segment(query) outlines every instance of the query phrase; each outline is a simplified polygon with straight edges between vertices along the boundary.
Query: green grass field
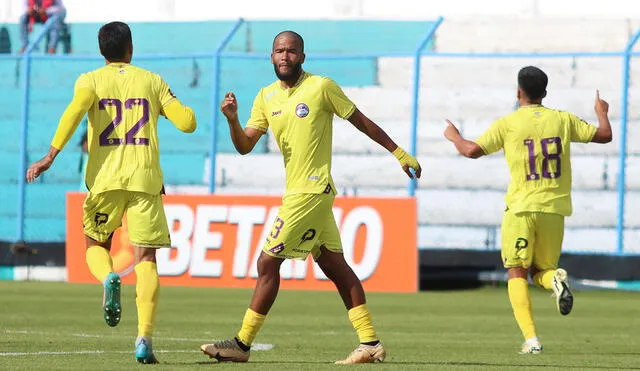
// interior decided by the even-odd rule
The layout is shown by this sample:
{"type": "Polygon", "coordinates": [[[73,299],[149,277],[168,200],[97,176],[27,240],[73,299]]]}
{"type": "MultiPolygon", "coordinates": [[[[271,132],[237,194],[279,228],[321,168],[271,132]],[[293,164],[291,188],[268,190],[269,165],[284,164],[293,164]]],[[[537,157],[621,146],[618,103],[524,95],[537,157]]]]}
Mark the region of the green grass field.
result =
{"type": "Polygon", "coordinates": [[[369,294],[369,302],[379,334],[390,354],[384,364],[340,366],[331,364],[348,354],[358,342],[337,294],[333,292],[282,291],[255,343],[274,345],[271,350],[253,351],[249,364],[217,364],[199,351],[199,344],[232,336],[237,330],[251,294],[250,290],[168,287],[162,287],[154,345],[160,365],[137,365],[133,355],[133,344],[136,334],[135,293],[133,285],[123,289],[123,319],[117,328],[109,328],[103,321],[101,311],[101,288],[97,285],[0,281],[0,370],[115,370],[144,368],[175,370],[228,369],[239,370],[320,370],[345,368],[387,370],[509,370],[540,369],[549,370],[640,369],[640,350],[639,321],[640,293],[601,291],[577,292],[574,313],[567,317],[560,317],[548,292],[536,290],[532,293],[538,330],[545,349],[542,355],[517,355],[522,339],[511,313],[504,287],[461,291],[422,292],[418,294],[369,294]]]}

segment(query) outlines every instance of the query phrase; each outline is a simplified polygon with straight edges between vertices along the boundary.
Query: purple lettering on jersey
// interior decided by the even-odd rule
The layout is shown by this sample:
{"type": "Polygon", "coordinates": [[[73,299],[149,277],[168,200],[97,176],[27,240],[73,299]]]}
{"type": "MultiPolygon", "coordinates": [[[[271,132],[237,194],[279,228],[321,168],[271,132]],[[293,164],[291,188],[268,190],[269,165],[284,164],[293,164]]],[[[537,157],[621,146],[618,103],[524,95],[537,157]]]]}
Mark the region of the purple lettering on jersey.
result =
{"type": "Polygon", "coordinates": [[[528,149],[528,154],[529,174],[526,175],[526,180],[536,180],[540,179],[540,175],[536,171],[536,163],[535,144],[533,139],[524,139],[524,145],[526,145],[528,149]]]}
{"type": "Polygon", "coordinates": [[[561,177],[561,160],[562,146],[560,137],[550,137],[548,138],[543,138],[541,141],[542,152],[544,157],[542,165],[542,174],[544,178],[550,178],[552,179],[561,177]],[[550,165],[550,161],[556,161],[556,172],[549,172],[550,165]],[[556,153],[549,153],[549,145],[554,144],[556,145],[556,153]]]}
{"type": "Polygon", "coordinates": [[[113,119],[101,133],[99,136],[99,142],[100,146],[107,146],[118,145],[122,144],[122,138],[109,138],[110,135],[121,122],[122,120],[122,102],[117,99],[113,99],[107,98],[100,100],[98,105],[100,110],[106,110],[106,106],[114,106],[116,110],[115,116],[113,119]]]}
{"type": "Polygon", "coordinates": [[[149,103],[147,99],[143,98],[133,98],[129,99],[125,102],[125,109],[132,109],[132,107],[138,105],[142,106],[143,112],[141,119],[126,133],[125,140],[125,144],[142,145],[149,145],[149,138],[136,138],[134,137],[143,126],[148,122],[149,118],[149,103]]]}
{"type": "Polygon", "coordinates": [[[276,217],[276,219],[274,223],[272,233],[271,231],[270,236],[274,239],[276,239],[278,236],[281,230],[284,225],[284,220],[278,217],[276,217]]]}
{"type": "Polygon", "coordinates": [[[111,98],[104,98],[99,101],[99,110],[106,110],[107,105],[116,107],[116,113],[115,117],[99,135],[99,142],[100,146],[129,145],[149,145],[149,138],[136,138],[135,136],[149,120],[149,103],[147,99],[143,98],[133,98],[125,100],[125,109],[131,110],[133,106],[142,105],[142,116],[134,126],[126,133],[125,138],[108,138],[122,121],[123,116],[122,107],[122,100],[111,98]]]}
{"type": "MultiPolygon", "coordinates": [[[[541,146],[543,158],[542,165],[542,178],[555,179],[561,177],[561,165],[562,141],[560,137],[549,137],[541,139],[541,146]],[[556,171],[550,173],[550,162],[555,160],[556,171]],[[556,144],[556,153],[549,153],[549,145],[556,144]]],[[[526,180],[540,180],[540,175],[536,170],[536,161],[535,144],[533,139],[525,139],[523,144],[527,146],[528,154],[529,174],[526,175],[526,180]]]]}

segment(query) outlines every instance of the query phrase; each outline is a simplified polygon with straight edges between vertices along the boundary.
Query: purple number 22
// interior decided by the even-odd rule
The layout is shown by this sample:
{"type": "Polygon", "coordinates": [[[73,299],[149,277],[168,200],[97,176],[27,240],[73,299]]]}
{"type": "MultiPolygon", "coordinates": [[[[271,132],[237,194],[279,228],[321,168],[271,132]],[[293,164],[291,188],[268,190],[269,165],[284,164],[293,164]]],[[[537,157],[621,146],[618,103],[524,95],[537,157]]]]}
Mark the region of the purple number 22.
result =
{"type": "MultiPolygon", "coordinates": [[[[541,139],[541,145],[543,157],[542,168],[542,178],[553,179],[561,177],[561,164],[562,142],[560,137],[550,137],[541,139]],[[556,161],[556,171],[552,172],[549,171],[551,161],[556,161]],[[554,144],[556,145],[556,153],[549,153],[549,145],[554,144]]],[[[526,175],[526,180],[539,180],[541,175],[537,172],[536,165],[535,143],[533,139],[525,139],[524,144],[528,150],[528,154],[529,174],[526,175]]]]}
{"type": "Polygon", "coordinates": [[[124,108],[131,110],[135,106],[142,106],[142,116],[135,125],[128,130],[124,138],[108,138],[122,121],[122,102],[118,99],[107,98],[99,100],[99,110],[106,110],[106,106],[114,106],[116,111],[115,117],[100,134],[99,139],[100,146],[114,146],[123,144],[128,145],[149,145],[149,138],[136,138],[135,136],[149,120],[149,103],[147,99],[143,98],[130,98],[125,101],[124,108]]]}

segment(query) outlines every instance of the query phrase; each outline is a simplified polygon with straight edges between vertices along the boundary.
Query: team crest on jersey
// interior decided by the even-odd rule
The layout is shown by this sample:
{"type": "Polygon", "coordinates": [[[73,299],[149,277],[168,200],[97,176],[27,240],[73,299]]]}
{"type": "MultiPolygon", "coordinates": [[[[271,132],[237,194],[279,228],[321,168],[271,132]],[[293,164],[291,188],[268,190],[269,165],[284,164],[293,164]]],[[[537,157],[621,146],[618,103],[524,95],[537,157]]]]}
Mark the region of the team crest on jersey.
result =
{"type": "Polygon", "coordinates": [[[309,115],[309,107],[305,104],[303,103],[301,103],[296,106],[295,113],[299,118],[303,118],[309,115]]]}

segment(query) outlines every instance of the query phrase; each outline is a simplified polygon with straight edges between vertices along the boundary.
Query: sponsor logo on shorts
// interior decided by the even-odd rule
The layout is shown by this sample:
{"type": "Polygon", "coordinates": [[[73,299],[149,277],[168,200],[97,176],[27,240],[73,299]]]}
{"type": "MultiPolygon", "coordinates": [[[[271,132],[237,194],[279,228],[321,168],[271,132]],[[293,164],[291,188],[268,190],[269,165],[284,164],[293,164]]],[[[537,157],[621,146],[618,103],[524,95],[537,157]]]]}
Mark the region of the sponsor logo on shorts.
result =
{"type": "Polygon", "coordinates": [[[316,230],[314,229],[309,229],[304,233],[302,237],[302,241],[308,241],[313,240],[316,234],[316,230]]]}
{"type": "Polygon", "coordinates": [[[273,111],[272,113],[272,117],[280,115],[282,111],[280,110],[276,111],[273,111]]]}
{"type": "Polygon", "coordinates": [[[98,226],[102,224],[106,224],[108,220],[108,214],[96,212],[95,216],[94,217],[94,221],[97,227],[98,226]]]}
{"type": "Polygon", "coordinates": [[[299,118],[303,118],[309,115],[309,108],[305,103],[301,103],[297,105],[295,109],[295,113],[299,118]]]}
{"type": "Polygon", "coordinates": [[[525,238],[519,237],[521,238],[517,238],[515,245],[516,250],[520,250],[526,248],[528,245],[528,240],[525,238]]]}
{"type": "Polygon", "coordinates": [[[284,243],[281,243],[273,247],[269,248],[269,251],[272,253],[277,255],[285,249],[284,243]]]}

